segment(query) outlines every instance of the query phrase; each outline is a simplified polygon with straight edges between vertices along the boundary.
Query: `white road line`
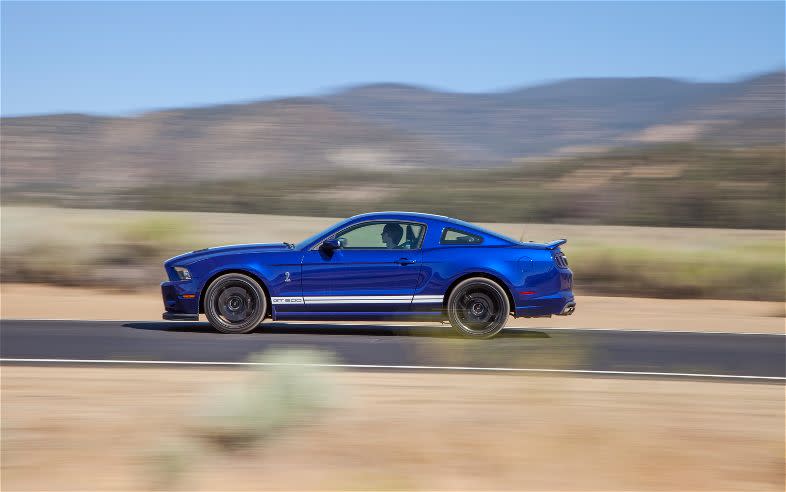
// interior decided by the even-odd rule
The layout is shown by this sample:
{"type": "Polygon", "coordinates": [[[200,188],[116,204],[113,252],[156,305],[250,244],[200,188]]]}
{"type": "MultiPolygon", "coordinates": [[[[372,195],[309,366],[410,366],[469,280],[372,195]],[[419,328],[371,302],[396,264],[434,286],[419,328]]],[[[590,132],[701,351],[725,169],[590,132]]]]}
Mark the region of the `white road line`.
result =
{"type": "Polygon", "coordinates": [[[104,322],[108,323],[127,322],[141,322],[145,323],[150,322],[165,322],[161,319],[143,320],[117,319],[91,319],[87,320],[68,318],[1,318],[0,323],[10,321],[19,321],[23,322],[34,321],[42,321],[46,322],[51,321],[58,321],[81,322],[91,323],[104,322]]]}
{"type": "MultiPolygon", "coordinates": [[[[765,332],[706,331],[676,330],[668,330],[627,328],[572,328],[568,327],[520,326],[508,326],[503,331],[509,330],[538,331],[604,331],[625,333],[626,332],[642,332],[667,334],[674,333],[697,334],[761,335],[786,336],[786,331],[777,333],[765,332]]],[[[114,323],[118,322],[149,323],[165,323],[162,319],[142,320],[118,319],[84,320],[68,318],[1,318],[0,324],[5,321],[65,321],[94,323],[99,322],[114,323]]],[[[339,325],[349,323],[359,323],[370,324],[379,323],[379,327],[390,326],[428,326],[428,322],[393,321],[389,323],[384,323],[371,321],[363,322],[349,320],[347,321],[326,321],[326,329],[333,325],[339,325]]],[[[285,323],[290,324],[305,323],[312,324],[318,320],[312,321],[271,321],[275,323],[285,323]]],[[[173,321],[169,323],[182,323],[173,321]]]]}
{"type": "Polygon", "coordinates": [[[351,364],[313,364],[246,362],[186,361],[168,361],[120,360],[66,359],[12,358],[0,358],[0,362],[52,363],[97,364],[146,365],[196,365],[219,366],[291,366],[360,369],[432,370],[451,371],[508,372],[555,373],[574,374],[621,375],[685,377],[694,378],[735,379],[758,380],[786,381],[786,377],[778,377],[714,374],[625,371],[607,371],[556,369],[452,366],[395,365],[351,364]]]}
{"type": "Polygon", "coordinates": [[[695,334],[710,334],[749,335],[763,335],[786,336],[786,331],[777,333],[769,332],[745,332],[723,331],[702,331],[680,330],[668,330],[629,328],[582,328],[560,327],[541,327],[507,326],[503,331],[514,329],[529,331],[590,331],[627,332],[636,332],[657,333],[668,334],[672,333],[695,334]]]}

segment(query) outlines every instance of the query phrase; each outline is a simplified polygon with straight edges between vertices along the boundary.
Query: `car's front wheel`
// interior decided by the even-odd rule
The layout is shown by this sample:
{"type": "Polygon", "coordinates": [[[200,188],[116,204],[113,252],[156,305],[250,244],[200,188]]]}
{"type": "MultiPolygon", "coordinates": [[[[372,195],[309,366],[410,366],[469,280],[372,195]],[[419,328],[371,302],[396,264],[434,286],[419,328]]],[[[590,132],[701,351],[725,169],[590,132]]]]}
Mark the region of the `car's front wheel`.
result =
{"type": "Polygon", "coordinates": [[[255,280],[248,276],[236,273],[230,273],[218,277],[208,286],[204,300],[204,309],[206,317],[214,328],[223,333],[247,333],[253,331],[263,320],[267,311],[267,302],[265,294],[261,287],[255,280]]]}
{"type": "Polygon", "coordinates": [[[462,335],[469,338],[491,338],[501,331],[506,323],[510,310],[510,305],[507,294],[499,284],[489,279],[481,277],[465,279],[453,289],[448,299],[447,306],[447,315],[452,326],[462,335]]]}

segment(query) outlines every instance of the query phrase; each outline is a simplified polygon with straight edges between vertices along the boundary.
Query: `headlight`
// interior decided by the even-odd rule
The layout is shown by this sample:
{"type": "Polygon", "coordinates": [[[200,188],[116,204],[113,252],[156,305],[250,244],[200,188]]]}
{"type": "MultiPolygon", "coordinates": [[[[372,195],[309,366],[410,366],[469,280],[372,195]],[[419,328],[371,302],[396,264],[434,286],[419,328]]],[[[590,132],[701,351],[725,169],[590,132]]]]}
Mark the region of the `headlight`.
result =
{"type": "Polygon", "coordinates": [[[190,280],[193,278],[192,277],[188,269],[184,267],[176,266],[174,269],[178,276],[180,280],[190,280]]]}

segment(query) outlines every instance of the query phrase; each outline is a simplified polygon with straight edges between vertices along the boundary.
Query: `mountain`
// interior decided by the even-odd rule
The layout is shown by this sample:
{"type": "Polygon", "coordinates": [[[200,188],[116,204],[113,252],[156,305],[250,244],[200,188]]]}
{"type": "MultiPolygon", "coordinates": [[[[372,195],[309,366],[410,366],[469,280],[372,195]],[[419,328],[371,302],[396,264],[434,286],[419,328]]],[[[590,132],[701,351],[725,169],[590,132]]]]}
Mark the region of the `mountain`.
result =
{"type": "MultiPolygon", "coordinates": [[[[455,94],[430,91],[414,87],[383,85],[361,87],[327,98],[337,109],[366,117],[369,121],[407,129],[456,145],[477,150],[488,158],[507,159],[524,156],[555,153],[575,147],[617,146],[635,142],[639,133],[667,125],[700,126],[702,130],[688,135],[663,136],[667,140],[712,136],[716,126],[767,120],[770,131],[762,139],[778,143],[783,140],[784,72],[776,73],[732,83],[694,83],[662,78],[621,78],[573,79],[505,92],[486,94],[455,94]]],[[[648,134],[646,141],[656,140],[652,134],[648,134]]],[[[727,130],[722,138],[732,137],[727,130]]]]}
{"type": "Polygon", "coordinates": [[[0,127],[2,162],[2,187],[5,197],[70,193],[103,193],[162,183],[190,183],[341,169],[356,172],[448,167],[471,168],[507,165],[517,158],[581,153],[604,148],[677,141],[709,141],[725,146],[784,142],[784,71],[780,71],[735,82],[701,83],[659,78],[619,78],[573,79],[488,94],[460,94],[400,84],[370,84],[323,96],[159,111],[126,117],[100,117],[76,114],[1,118],[0,127]]]}

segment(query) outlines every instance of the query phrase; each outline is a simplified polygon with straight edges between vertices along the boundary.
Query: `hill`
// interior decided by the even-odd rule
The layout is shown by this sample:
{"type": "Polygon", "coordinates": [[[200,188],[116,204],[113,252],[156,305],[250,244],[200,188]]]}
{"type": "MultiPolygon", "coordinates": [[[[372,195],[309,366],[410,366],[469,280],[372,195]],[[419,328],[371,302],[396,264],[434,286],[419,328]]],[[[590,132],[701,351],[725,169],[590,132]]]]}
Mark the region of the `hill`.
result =
{"type": "Polygon", "coordinates": [[[658,78],[573,79],[503,92],[483,94],[458,94],[398,84],[365,85],[317,98],[298,98],[153,112],[129,117],[97,117],[85,115],[51,115],[1,119],[3,191],[10,192],[37,190],[83,191],[112,190],[171,180],[190,181],[267,176],[274,173],[336,168],[389,169],[436,167],[483,167],[509,164],[512,159],[530,156],[559,155],[643,143],[706,140],[727,144],[780,143],[784,134],[784,71],[730,83],[698,83],[658,78]]]}

